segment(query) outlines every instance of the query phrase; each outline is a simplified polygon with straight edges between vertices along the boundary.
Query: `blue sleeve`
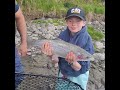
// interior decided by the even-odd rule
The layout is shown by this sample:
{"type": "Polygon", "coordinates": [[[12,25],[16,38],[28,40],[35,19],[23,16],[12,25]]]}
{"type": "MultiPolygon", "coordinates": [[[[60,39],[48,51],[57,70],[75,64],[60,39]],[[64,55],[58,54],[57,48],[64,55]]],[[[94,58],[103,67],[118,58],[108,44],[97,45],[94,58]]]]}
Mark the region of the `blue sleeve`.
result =
{"type": "Polygon", "coordinates": [[[62,39],[62,33],[61,31],[58,37],[58,38],[62,39]]]}
{"type": "Polygon", "coordinates": [[[78,61],[78,62],[81,66],[81,68],[79,72],[81,73],[79,74],[84,74],[85,72],[89,70],[90,66],[90,61],[78,61]]]}
{"type": "Polygon", "coordinates": [[[65,40],[66,36],[65,35],[66,32],[65,31],[61,31],[61,32],[58,37],[59,38],[63,40],[65,40]]]}
{"type": "MultiPolygon", "coordinates": [[[[94,48],[91,37],[88,37],[87,41],[84,47],[84,49],[90,53],[90,54],[94,54],[94,48]]],[[[79,72],[82,74],[89,70],[90,66],[90,61],[78,61],[78,62],[81,66],[81,68],[79,72]]]]}
{"type": "Polygon", "coordinates": [[[88,37],[88,39],[85,46],[84,45],[84,49],[90,53],[90,54],[94,54],[94,48],[91,37],[88,37]]]}
{"type": "Polygon", "coordinates": [[[19,8],[19,6],[16,2],[15,4],[15,14],[18,10],[19,8]]]}
{"type": "Polygon", "coordinates": [[[69,41],[69,35],[67,30],[65,30],[61,32],[58,37],[59,38],[67,42],[69,41]]]}

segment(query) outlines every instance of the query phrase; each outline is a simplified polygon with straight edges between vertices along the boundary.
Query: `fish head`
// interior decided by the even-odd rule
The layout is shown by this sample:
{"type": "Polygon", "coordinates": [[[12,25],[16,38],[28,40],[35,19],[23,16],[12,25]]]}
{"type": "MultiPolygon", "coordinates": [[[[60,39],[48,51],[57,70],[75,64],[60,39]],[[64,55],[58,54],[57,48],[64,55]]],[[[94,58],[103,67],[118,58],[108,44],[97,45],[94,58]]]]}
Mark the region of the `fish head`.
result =
{"type": "Polygon", "coordinates": [[[78,53],[77,55],[77,59],[83,61],[91,61],[89,60],[93,61],[94,59],[92,55],[90,55],[78,53]]]}

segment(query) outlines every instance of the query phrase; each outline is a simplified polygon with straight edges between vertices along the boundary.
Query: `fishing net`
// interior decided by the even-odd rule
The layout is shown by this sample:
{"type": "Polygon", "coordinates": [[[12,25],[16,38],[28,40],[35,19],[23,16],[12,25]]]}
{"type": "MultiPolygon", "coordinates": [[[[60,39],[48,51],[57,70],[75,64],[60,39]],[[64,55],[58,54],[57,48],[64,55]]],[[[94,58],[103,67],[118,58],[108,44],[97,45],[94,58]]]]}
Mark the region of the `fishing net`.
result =
{"type": "Polygon", "coordinates": [[[59,76],[59,78],[54,76],[50,76],[38,75],[25,74],[15,73],[15,76],[20,78],[18,79],[20,80],[17,80],[16,84],[19,84],[16,88],[15,90],[83,90],[80,85],[77,84],[72,82],[69,80],[65,78],[60,78],[59,76]]]}

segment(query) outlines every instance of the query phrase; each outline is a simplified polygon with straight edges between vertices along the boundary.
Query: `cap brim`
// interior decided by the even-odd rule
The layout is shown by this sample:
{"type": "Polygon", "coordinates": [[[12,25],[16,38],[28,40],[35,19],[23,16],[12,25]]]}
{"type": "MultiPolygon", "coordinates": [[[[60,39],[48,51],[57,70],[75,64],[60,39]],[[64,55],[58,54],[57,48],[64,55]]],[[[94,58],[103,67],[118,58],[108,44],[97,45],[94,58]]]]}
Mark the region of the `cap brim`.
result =
{"type": "Polygon", "coordinates": [[[66,19],[70,17],[75,16],[81,18],[82,20],[86,20],[84,18],[80,16],[75,14],[72,14],[64,18],[66,19]]]}

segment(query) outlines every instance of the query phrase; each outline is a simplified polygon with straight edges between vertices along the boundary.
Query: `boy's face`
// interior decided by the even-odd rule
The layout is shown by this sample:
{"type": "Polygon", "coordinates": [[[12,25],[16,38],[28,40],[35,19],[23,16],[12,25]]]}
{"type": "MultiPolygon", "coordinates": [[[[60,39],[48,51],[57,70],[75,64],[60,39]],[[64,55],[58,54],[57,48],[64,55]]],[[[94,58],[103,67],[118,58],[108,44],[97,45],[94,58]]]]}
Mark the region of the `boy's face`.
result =
{"type": "Polygon", "coordinates": [[[81,30],[82,27],[85,26],[85,21],[84,21],[78,17],[73,16],[67,19],[66,20],[67,25],[69,30],[74,33],[75,33],[81,30]]]}

